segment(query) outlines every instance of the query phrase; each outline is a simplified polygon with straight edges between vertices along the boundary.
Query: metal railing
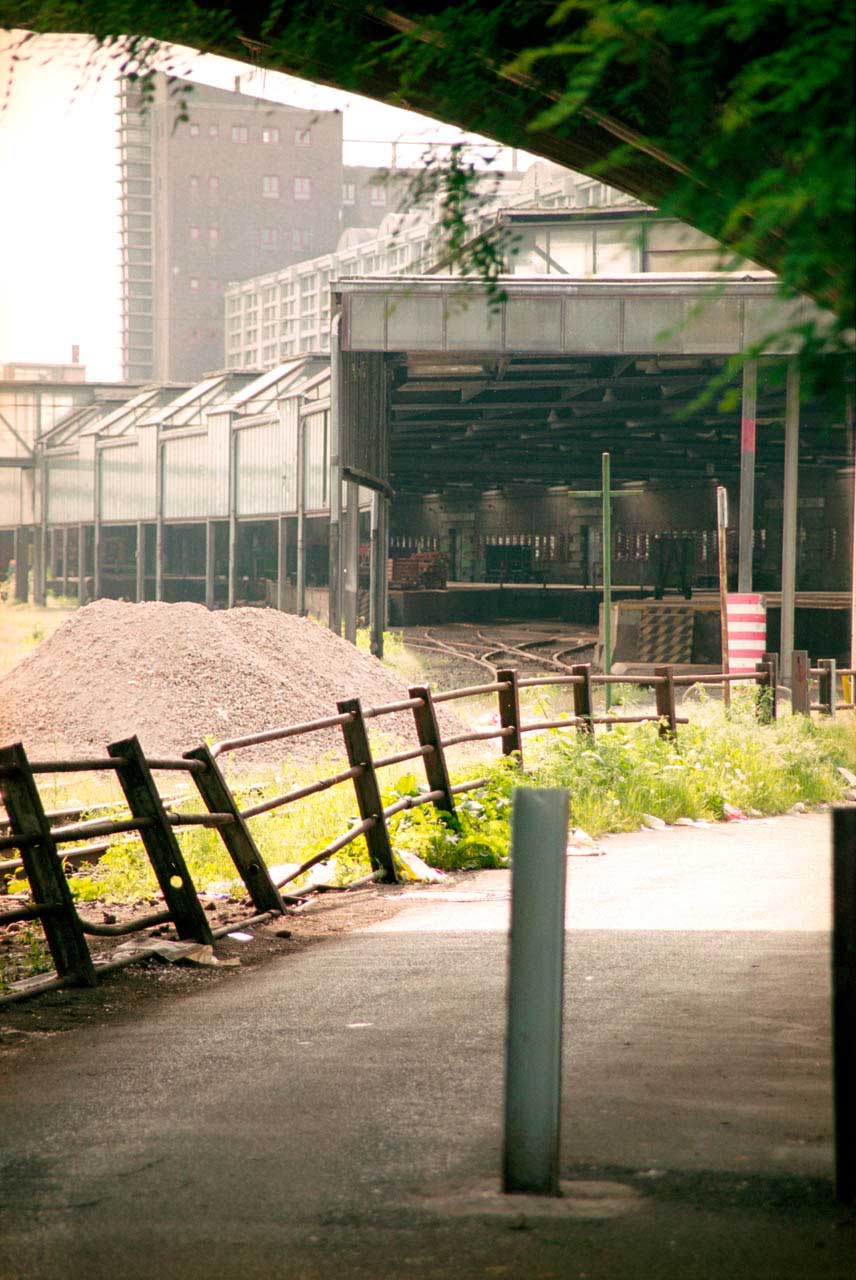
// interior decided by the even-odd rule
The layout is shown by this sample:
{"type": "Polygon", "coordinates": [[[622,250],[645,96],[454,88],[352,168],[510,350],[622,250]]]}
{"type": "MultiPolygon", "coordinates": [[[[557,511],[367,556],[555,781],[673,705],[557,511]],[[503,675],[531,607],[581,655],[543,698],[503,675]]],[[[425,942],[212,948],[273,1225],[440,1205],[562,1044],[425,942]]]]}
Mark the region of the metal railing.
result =
{"type": "MultiPolygon", "coordinates": [[[[241,925],[211,929],[176,837],[176,828],[208,827],[217,832],[247,890],[254,914],[246,924],[281,914],[310,891],[284,896],[280,890],[362,836],[368,848],[372,879],[394,884],[399,879],[387,823],[395,815],[422,805],[433,805],[448,824],[456,825],[456,797],[486,785],[485,777],[451,785],[445,753],[457,745],[496,740],[505,756],[514,756],[522,766],[527,734],[568,729],[594,736],[597,726],[656,722],[662,737],[673,738],[686,718],[677,716],[676,689],[693,684],[729,686],[738,681],[756,685],[759,718],[776,717],[777,658],[768,654],[750,674],[676,675],[670,666],[658,666],[650,676],[593,675],[589,665],[574,666],[569,674],[519,678],[516,669],[499,670],[494,682],[433,694],[426,685],[410,688],[409,698],[367,709],[356,698],[338,702],[337,714],[195,748],[176,758],[147,757],[135,736],[109,745],[106,756],[74,760],[30,761],[21,743],[0,749],[0,792],[8,814],[0,836],[0,850],[17,850],[19,856],[0,862],[0,874],[22,868],[34,900],[0,913],[0,926],[31,919],[41,922],[57,973],[45,986],[95,983],[98,975],[85,936],[118,936],[171,922],[180,939],[208,943],[241,925]],[[332,728],[340,728],[348,767],[290,791],[241,808],[218,763],[219,757],[332,728]],[[118,835],[140,839],[165,900],[163,909],[124,924],[106,926],[78,915],[66,874],[81,862],[98,860],[118,835]],[[251,830],[252,820],[321,792],[351,783],[360,816],[347,830],[281,878],[273,879],[251,830]],[[112,771],[124,795],[127,814],[81,819],[79,810],[44,810],[37,782],[39,774],[112,771]],[[443,737],[437,717],[437,705],[496,694],[499,725],[443,737]],[[406,711],[412,712],[417,746],[375,759],[366,723],[406,711]],[[595,711],[593,690],[611,683],[652,688],[656,705],[652,713],[602,714],[595,711]],[[520,704],[520,690],[564,685],[572,691],[574,715],[523,722],[520,704]],[[423,790],[383,806],[378,778],[379,770],[421,759],[427,779],[423,790]],[[204,811],[176,813],[162,796],[152,774],[160,771],[188,775],[204,805],[204,811]]],[[[830,713],[853,702],[837,703],[835,664],[826,661],[813,672],[821,688],[820,701],[805,706],[830,713]]],[[[98,962],[98,973],[118,967],[98,962]]]]}

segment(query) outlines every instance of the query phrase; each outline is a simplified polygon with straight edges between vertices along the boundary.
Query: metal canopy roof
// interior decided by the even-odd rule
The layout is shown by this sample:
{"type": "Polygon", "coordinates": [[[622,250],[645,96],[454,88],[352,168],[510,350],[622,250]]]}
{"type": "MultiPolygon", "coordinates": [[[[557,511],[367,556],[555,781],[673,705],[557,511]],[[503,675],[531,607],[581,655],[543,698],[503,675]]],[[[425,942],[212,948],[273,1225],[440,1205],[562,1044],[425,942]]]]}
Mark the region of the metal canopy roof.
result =
{"type": "MultiPolygon", "coordinates": [[[[783,301],[770,276],[695,273],[588,279],[507,277],[500,282],[507,299],[492,308],[484,286],[450,277],[347,279],[332,285],[343,306],[342,347],[350,361],[377,359],[381,351],[394,372],[389,404],[391,483],[398,492],[555,485],[588,488],[599,484],[601,452],[611,450],[615,483],[645,482],[705,485],[735,473],[739,465],[740,404],[721,404],[721,392],[705,403],[697,403],[713,377],[723,372],[729,356],[751,347],[763,335],[823,314],[810,300],[783,301]]],[[[845,466],[850,461],[839,406],[813,402],[802,407],[801,465],[845,466]]],[[[766,366],[785,363],[769,357],[762,362],[757,412],[759,469],[781,469],[785,383],[766,366]]]]}
{"type": "MultiPolygon", "coordinates": [[[[619,278],[503,277],[499,282],[506,300],[493,303],[483,285],[453,277],[372,277],[334,281],[331,289],[340,298],[343,312],[342,349],[353,351],[420,351],[450,354],[459,352],[603,355],[635,354],[696,354],[731,355],[750,348],[767,334],[825,315],[808,299],[783,300],[771,276],[715,272],[670,275],[649,273],[619,278]]],[[[773,350],[796,350],[797,339],[790,336],[773,350]]]]}
{"type": "MultiPolygon", "coordinates": [[[[387,357],[394,371],[390,396],[391,482],[397,492],[426,492],[464,487],[487,489],[520,485],[567,485],[585,488],[599,486],[601,451],[611,450],[614,483],[645,482],[705,485],[735,474],[739,465],[740,405],[722,406],[719,395],[701,406],[694,403],[726,362],[721,358],[676,356],[513,356],[459,358],[412,354],[387,357]]],[[[849,461],[847,435],[835,405],[812,401],[801,410],[800,465],[846,466],[849,461]]],[[[762,367],[757,408],[759,471],[781,469],[784,434],[784,381],[771,369],[762,367]]]]}

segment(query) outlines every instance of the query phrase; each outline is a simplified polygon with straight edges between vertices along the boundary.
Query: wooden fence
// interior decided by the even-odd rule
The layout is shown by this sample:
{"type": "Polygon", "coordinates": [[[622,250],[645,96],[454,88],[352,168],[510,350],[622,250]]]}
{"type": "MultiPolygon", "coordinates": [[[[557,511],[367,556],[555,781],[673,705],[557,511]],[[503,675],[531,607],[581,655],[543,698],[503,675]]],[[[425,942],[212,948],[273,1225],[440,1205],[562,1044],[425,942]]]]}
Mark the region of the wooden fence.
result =
{"type": "MultiPolygon", "coordinates": [[[[180,939],[208,944],[241,925],[234,923],[212,930],[186,865],[175,829],[202,826],[216,829],[247,890],[254,913],[241,922],[244,926],[264,922],[307,894],[287,895],[281,891],[315,865],[364,835],[372,868],[369,878],[393,884],[398,876],[387,823],[396,813],[431,803],[448,822],[455,823],[456,796],[485,786],[484,778],[451,785],[446,750],[460,744],[499,739],[503,754],[524,761],[524,737],[536,731],[570,729],[593,736],[597,726],[657,722],[661,736],[672,737],[687,719],[677,715],[676,689],[692,685],[756,684],[758,716],[768,721],[777,715],[778,656],[768,653],[752,675],[675,673],[670,666],[656,667],[652,676],[601,675],[580,664],[564,674],[520,678],[515,669],[500,670],[494,682],[433,694],[425,685],[411,688],[407,699],[367,709],[356,698],[338,702],[337,715],[194,748],[176,759],[146,756],[136,736],[108,745],[105,757],[31,762],[20,742],[0,749],[0,791],[8,816],[0,840],[0,850],[17,850],[19,855],[0,863],[0,875],[23,868],[33,901],[0,913],[0,926],[31,919],[40,921],[56,970],[39,988],[95,984],[98,976],[132,962],[132,958],[93,960],[85,937],[122,935],[172,923],[180,939]],[[241,809],[218,764],[219,756],[311,734],[339,727],[349,767],[320,780],[241,809]],[[120,834],[139,836],[165,900],[163,909],[116,925],[98,923],[78,914],[66,874],[79,863],[95,861],[120,834]],[[348,782],[353,786],[360,818],[321,851],[279,880],[272,877],[250,830],[253,818],[348,782]],[[128,814],[80,819],[79,810],[45,810],[38,786],[38,776],[113,771],[124,794],[128,814]],[[499,727],[442,738],[436,710],[439,704],[497,694],[499,727]],[[559,719],[523,720],[520,702],[521,689],[564,685],[572,690],[574,715],[559,719]],[[367,724],[406,711],[412,712],[417,746],[378,758],[373,754],[367,724]],[[592,691],[609,683],[653,688],[655,711],[636,714],[598,714],[592,691]],[[377,774],[387,767],[422,759],[427,789],[383,807],[377,774]],[[189,776],[205,808],[197,812],[175,814],[154,780],[159,773],[189,776]]],[[[793,710],[809,714],[814,709],[833,716],[841,708],[854,709],[852,671],[837,669],[830,659],[811,670],[806,654],[794,653],[793,710]],[[850,676],[849,697],[838,699],[839,678],[850,676]]],[[[24,993],[0,996],[0,1003],[24,997],[24,993]]]]}

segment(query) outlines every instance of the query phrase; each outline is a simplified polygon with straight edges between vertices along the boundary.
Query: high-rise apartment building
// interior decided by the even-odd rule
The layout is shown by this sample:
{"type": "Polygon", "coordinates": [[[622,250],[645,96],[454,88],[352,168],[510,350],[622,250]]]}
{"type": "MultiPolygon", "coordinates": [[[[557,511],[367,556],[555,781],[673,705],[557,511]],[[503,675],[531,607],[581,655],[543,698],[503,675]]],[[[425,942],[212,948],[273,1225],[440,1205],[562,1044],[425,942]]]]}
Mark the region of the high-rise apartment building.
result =
{"type": "Polygon", "coordinates": [[[310,111],[215,88],[194,85],[187,96],[187,119],[182,120],[177,94],[184,83],[157,76],[153,101],[144,106],[137,86],[120,80],[118,110],[122,287],[122,366],[126,380],[191,380],[224,365],[223,290],[225,283],[274,270],[334,250],[343,226],[342,113],[310,111]]]}

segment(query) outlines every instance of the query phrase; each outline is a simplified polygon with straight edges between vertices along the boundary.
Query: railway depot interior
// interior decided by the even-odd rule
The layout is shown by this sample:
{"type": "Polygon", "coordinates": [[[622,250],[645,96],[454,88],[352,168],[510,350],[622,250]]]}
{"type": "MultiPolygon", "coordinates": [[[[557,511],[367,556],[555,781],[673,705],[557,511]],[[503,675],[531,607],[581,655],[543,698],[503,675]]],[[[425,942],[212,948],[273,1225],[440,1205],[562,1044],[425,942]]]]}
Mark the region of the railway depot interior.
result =
{"type": "MultiPolygon", "coordinates": [[[[523,268],[504,280],[505,300],[495,306],[480,286],[444,275],[351,277],[332,281],[331,351],[298,355],[265,370],[232,367],[193,384],[117,385],[6,380],[0,387],[4,420],[13,429],[0,472],[0,572],[15,561],[17,597],[61,594],[195,601],[217,608],[247,602],[316,615],[353,638],[358,623],[393,626],[536,619],[595,626],[601,593],[601,457],[608,451],[612,469],[612,573],[616,598],[664,597],[664,607],[691,594],[699,613],[713,609],[717,581],[715,486],[727,486],[732,514],[728,543],[732,588],[749,572],[752,588],[769,594],[771,647],[776,649],[783,549],[792,544],[795,647],[844,655],[849,645],[853,488],[853,429],[839,395],[800,397],[786,349],[749,364],[728,398],[702,396],[709,381],[767,330],[809,316],[811,303],[785,308],[768,273],[750,270],[712,275],[699,256],[686,263],[658,228],[660,260],[628,263],[619,255],[618,218],[531,210],[523,216],[523,268]],[[740,535],[741,463],[754,500],[751,539],[740,535]],[[579,245],[596,245],[604,227],[602,274],[587,273],[579,245]],[[757,446],[748,473],[743,429],[747,417],[756,423],[757,446]]],[[[699,622],[696,661],[717,662],[716,629],[699,622]]]]}

